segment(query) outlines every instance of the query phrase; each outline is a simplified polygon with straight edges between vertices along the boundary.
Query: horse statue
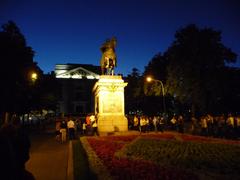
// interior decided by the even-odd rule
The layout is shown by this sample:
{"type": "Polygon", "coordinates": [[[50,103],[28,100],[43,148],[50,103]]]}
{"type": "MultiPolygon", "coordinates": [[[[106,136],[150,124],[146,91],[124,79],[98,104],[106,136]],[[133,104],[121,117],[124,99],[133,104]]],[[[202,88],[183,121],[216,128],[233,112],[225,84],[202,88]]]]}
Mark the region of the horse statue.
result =
{"type": "Polygon", "coordinates": [[[100,63],[101,67],[102,75],[114,75],[114,69],[116,66],[116,61],[117,63],[115,51],[116,43],[117,41],[115,37],[106,40],[102,45],[100,49],[102,53],[102,57],[100,63]]]}

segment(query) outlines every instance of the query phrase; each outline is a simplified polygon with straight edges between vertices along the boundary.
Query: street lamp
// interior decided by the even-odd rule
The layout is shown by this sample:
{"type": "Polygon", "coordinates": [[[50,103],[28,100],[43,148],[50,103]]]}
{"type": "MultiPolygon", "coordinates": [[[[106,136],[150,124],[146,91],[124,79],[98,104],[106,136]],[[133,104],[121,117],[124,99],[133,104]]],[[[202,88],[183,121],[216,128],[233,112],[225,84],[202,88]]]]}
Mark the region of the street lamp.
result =
{"type": "Polygon", "coordinates": [[[36,81],[38,77],[37,73],[33,72],[32,74],[31,72],[31,78],[32,82],[35,82],[36,81]]]}
{"type": "Polygon", "coordinates": [[[165,114],[166,110],[165,97],[165,93],[163,84],[161,80],[153,79],[152,77],[148,76],[146,79],[146,81],[150,83],[151,82],[153,81],[161,83],[160,84],[162,89],[163,103],[163,109],[165,114]]]}

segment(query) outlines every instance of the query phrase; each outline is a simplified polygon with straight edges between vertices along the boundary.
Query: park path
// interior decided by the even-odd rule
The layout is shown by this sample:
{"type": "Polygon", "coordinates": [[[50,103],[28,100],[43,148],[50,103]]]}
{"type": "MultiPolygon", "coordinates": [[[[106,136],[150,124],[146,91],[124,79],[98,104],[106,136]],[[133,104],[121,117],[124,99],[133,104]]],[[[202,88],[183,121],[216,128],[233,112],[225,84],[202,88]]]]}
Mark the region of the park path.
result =
{"type": "Polygon", "coordinates": [[[62,144],[56,141],[55,138],[54,133],[48,133],[44,132],[39,134],[31,135],[31,141],[30,158],[28,162],[26,164],[26,169],[32,173],[36,180],[65,180],[67,179],[68,157],[68,151],[69,151],[68,147],[69,147],[68,142],[62,144]]]}

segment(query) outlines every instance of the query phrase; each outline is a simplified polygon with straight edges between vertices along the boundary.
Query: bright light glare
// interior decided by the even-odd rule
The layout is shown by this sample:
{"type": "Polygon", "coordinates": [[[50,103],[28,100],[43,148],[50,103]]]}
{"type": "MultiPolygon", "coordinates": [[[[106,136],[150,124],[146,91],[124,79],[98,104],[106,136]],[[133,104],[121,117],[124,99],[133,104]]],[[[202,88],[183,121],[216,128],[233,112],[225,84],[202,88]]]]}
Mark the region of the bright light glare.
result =
{"type": "Polygon", "coordinates": [[[34,81],[37,80],[37,73],[32,73],[31,75],[31,79],[34,81]]]}
{"type": "Polygon", "coordinates": [[[151,82],[152,80],[152,78],[150,77],[148,77],[146,78],[147,82],[151,82]]]}

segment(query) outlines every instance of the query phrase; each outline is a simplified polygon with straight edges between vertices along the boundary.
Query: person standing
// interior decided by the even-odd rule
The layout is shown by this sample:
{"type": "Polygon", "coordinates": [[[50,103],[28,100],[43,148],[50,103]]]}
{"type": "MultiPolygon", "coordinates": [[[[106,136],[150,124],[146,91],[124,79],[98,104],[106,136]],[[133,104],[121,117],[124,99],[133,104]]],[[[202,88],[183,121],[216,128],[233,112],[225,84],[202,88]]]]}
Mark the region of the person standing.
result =
{"type": "Polygon", "coordinates": [[[206,115],[207,125],[207,131],[209,136],[213,136],[214,134],[214,121],[213,116],[212,116],[209,114],[206,115]]]}
{"type": "Polygon", "coordinates": [[[163,134],[164,130],[164,117],[160,117],[159,124],[159,129],[163,134]]]}
{"type": "Polygon", "coordinates": [[[97,126],[97,121],[95,120],[92,125],[93,131],[93,135],[97,134],[95,135],[99,136],[97,126]]]}
{"type": "Polygon", "coordinates": [[[206,116],[202,116],[200,119],[201,131],[201,135],[206,136],[207,136],[208,132],[207,131],[207,126],[208,128],[206,116]]]}
{"type": "Polygon", "coordinates": [[[170,121],[171,125],[171,129],[175,131],[177,128],[176,129],[177,120],[175,114],[170,121]]]}
{"type": "Polygon", "coordinates": [[[86,133],[86,125],[85,120],[82,124],[82,134],[85,135],[86,133]]]}
{"type": "Polygon", "coordinates": [[[134,115],[134,130],[138,130],[137,129],[139,122],[137,115],[134,115]]]}
{"type": "Polygon", "coordinates": [[[87,114],[86,119],[86,130],[85,134],[89,134],[89,133],[91,130],[91,123],[90,118],[91,114],[87,114]]]}
{"type": "Polygon", "coordinates": [[[218,126],[217,129],[217,133],[218,137],[223,138],[225,137],[225,130],[226,122],[224,114],[220,115],[218,118],[218,123],[217,121],[218,126]]]}
{"type": "Polygon", "coordinates": [[[158,127],[158,119],[156,115],[155,117],[154,115],[153,120],[154,131],[157,132],[158,130],[157,125],[158,127]]]}
{"type": "Polygon", "coordinates": [[[60,142],[61,136],[61,131],[60,133],[61,125],[61,120],[57,119],[55,123],[55,128],[56,132],[55,130],[56,136],[56,141],[60,142]]]}
{"type": "Polygon", "coordinates": [[[61,139],[61,141],[62,143],[66,142],[66,138],[67,130],[66,131],[67,127],[65,120],[62,120],[60,127],[61,139]]]}
{"type": "Polygon", "coordinates": [[[75,125],[74,121],[70,118],[70,119],[67,124],[67,126],[69,134],[69,139],[72,140],[75,138],[75,125]]]}
{"type": "Polygon", "coordinates": [[[193,115],[192,114],[191,121],[191,132],[193,135],[196,134],[197,126],[197,121],[198,121],[196,117],[193,115]]]}
{"type": "Polygon", "coordinates": [[[81,122],[79,118],[78,117],[75,121],[76,133],[76,134],[80,133],[80,135],[82,130],[81,126],[82,128],[81,122]]]}
{"type": "Polygon", "coordinates": [[[93,133],[93,125],[96,120],[95,116],[96,115],[92,114],[90,116],[90,135],[94,134],[93,133]]]}
{"type": "Polygon", "coordinates": [[[237,138],[240,138],[240,115],[237,115],[236,119],[237,133],[237,138]]]}
{"type": "Polygon", "coordinates": [[[178,121],[178,132],[180,133],[184,133],[184,119],[182,115],[179,115],[178,119],[177,123],[178,121]]]}
{"type": "Polygon", "coordinates": [[[143,132],[145,132],[144,128],[145,122],[145,121],[143,114],[140,118],[139,129],[140,134],[143,132]]]}
{"type": "Polygon", "coordinates": [[[145,116],[145,131],[148,132],[150,131],[150,126],[149,117],[147,116],[145,116]]]}
{"type": "Polygon", "coordinates": [[[94,123],[96,119],[94,114],[91,114],[90,119],[90,123],[93,124],[94,123]]]}
{"type": "Polygon", "coordinates": [[[234,136],[234,118],[230,112],[228,115],[227,121],[226,119],[227,129],[227,133],[226,131],[227,135],[226,133],[227,138],[231,138],[231,140],[234,136]]]}

